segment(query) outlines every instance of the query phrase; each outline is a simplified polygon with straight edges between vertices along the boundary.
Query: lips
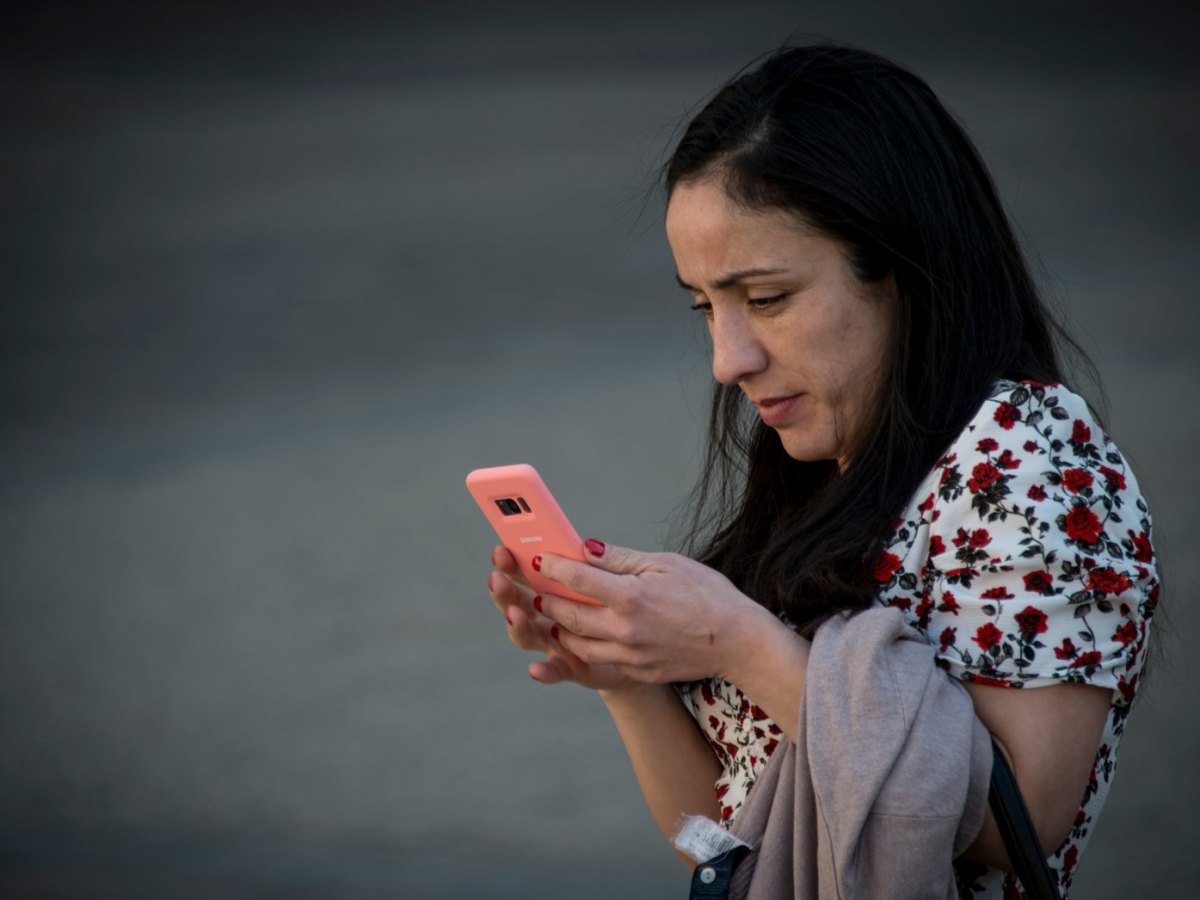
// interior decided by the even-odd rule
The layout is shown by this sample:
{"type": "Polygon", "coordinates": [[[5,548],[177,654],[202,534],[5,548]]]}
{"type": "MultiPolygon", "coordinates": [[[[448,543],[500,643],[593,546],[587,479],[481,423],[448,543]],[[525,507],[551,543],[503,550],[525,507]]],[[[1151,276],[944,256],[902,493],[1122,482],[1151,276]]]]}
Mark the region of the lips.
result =
{"type": "Polygon", "coordinates": [[[770,427],[777,427],[785,423],[800,396],[800,394],[787,396],[766,398],[754,401],[763,422],[770,427]]]}

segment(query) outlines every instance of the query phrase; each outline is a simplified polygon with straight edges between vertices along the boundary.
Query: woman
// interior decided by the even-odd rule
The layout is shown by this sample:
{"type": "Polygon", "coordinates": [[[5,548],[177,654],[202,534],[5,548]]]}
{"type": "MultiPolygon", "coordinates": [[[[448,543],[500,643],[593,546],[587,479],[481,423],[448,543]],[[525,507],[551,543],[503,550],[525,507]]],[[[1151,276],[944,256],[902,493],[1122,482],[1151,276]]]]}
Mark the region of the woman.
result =
{"type": "MultiPolygon", "coordinates": [[[[1083,399],[1064,386],[1058,346],[1075,349],[1042,304],[985,167],[965,134],[921,79],[888,61],[848,47],[812,46],[782,49],[725,85],[691,122],[665,168],[666,228],[680,282],[708,323],[715,381],[707,458],[693,518],[693,559],[586,542],[585,564],[546,555],[541,574],[605,602],[594,608],[526,589],[507,550],[496,548],[489,587],[517,646],[549,654],[529,669],[539,683],[573,681],[599,690],[624,741],[648,806],[668,837],[682,814],[703,814],[728,826],[780,743],[796,738],[813,636],[823,621],[846,612],[892,606],[935,648],[937,663],[968,691],[976,715],[1010,759],[1039,837],[1066,892],[1109,784],[1129,704],[1136,692],[1158,589],[1148,512],[1130,470],[1083,399]]],[[[991,813],[955,868],[963,896],[1012,896],[1011,864],[991,813]]]]}

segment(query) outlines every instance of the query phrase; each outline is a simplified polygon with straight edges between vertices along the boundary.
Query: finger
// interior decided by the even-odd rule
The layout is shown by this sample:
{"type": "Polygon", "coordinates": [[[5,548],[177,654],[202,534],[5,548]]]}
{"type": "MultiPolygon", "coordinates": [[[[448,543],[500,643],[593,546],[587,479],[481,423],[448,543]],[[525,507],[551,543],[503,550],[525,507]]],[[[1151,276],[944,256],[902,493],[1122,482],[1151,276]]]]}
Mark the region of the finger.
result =
{"type": "Polygon", "coordinates": [[[495,605],[505,617],[511,642],[522,649],[539,651],[546,650],[549,644],[549,632],[554,623],[539,612],[542,598],[527,589],[514,584],[500,572],[492,572],[487,583],[495,605]]]}
{"type": "Polygon", "coordinates": [[[561,656],[551,655],[545,659],[531,663],[528,668],[528,672],[531,678],[543,684],[554,684],[566,681],[576,681],[576,675],[573,665],[561,656]]]}
{"type": "Polygon", "coordinates": [[[506,576],[497,571],[491,571],[487,579],[487,590],[497,609],[504,613],[509,606],[519,602],[519,591],[506,576]]]}
{"type": "MultiPolygon", "coordinates": [[[[629,575],[609,572],[589,562],[582,562],[545,552],[535,559],[535,565],[542,576],[565,586],[577,593],[594,599],[605,605],[621,604],[630,590],[629,575]]],[[[585,559],[592,555],[586,552],[585,559]]]]}
{"type": "Polygon", "coordinates": [[[529,665],[529,674],[536,680],[549,684],[565,681],[580,682],[586,679],[589,673],[588,666],[556,640],[550,641],[548,634],[547,658],[529,665]]]}
{"type": "Polygon", "coordinates": [[[494,570],[488,577],[487,587],[495,605],[502,612],[510,606],[516,605],[528,612],[533,609],[532,600],[534,594],[532,590],[515,582],[505,574],[494,570]]]}
{"type": "Polygon", "coordinates": [[[559,628],[551,628],[549,635],[551,652],[568,654],[585,667],[605,665],[625,666],[631,663],[629,649],[615,642],[582,636],[559,628]]]}
{"type": "Polygon", "coordinates": [[[647,553],[628,548],[606,543],[596,538],[588,538],[583,542],[584,552],[584,560],[594,567],[611,573],[635,575],[643,572],[652,566],[658,554],[647,553]]]}
{"type": "Polygon", "coordinates": [[[520,649],[534,651],[547,651],[551,645],[550,632],[554,625],[543,617],[529,615],[515,605],[507,609],[505,614],[510,641],[520,649]]]}
{"type": "Polygon", "coordinates": [[[493,548],[491,557],[491,561],[496,568],[510,575],[518,573],[519,569],[516,559],[508,549],[502,545],[498,545],[493,548]]]}
{"type": "Polygon", "coordinates": [[[529,587],[528,582],[514,555],[505,546],[496,546],[492,553],[492,561],[494,566],[504,574],[518,584],[529,587]]]}
{"type": "Polygon", "coordinates": [[[584,563],[546,552],[538,560],[541,574],[579,594],[599,600],[601,605],[622,608],[640,588],[633,577],[654,568],[654,554],[640,552],[623,547],[588,547],[584,544],[584,563]],[[608,564],[620,571],[607,570],[608,564]]]}
{"type": "Polygon", "coordinates": [[[535,610],[557,625],[574,634],[592,637],[612,637],[612,613],[607,607],[586,604],[570,599],[547,593],[537,596],[533,602],[535,610]]]}

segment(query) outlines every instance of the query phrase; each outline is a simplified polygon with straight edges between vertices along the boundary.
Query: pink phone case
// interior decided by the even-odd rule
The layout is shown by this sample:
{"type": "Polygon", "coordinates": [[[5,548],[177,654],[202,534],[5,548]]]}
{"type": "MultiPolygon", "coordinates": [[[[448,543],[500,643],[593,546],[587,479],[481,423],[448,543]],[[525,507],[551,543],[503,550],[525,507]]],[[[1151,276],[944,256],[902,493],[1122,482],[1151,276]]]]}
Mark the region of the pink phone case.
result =
{"type": "Polygon", "coordinates": [[[532,558],[547,551],[582,562],[581,540],[536,470],[527,463],[473,470],[466,478],[466,485],[503,544],[515,557],[526,580],[535,591],[553,594],[596,605],[602,605],[595,599],[579,594],[543,577],[533,569],[532,558]]]}

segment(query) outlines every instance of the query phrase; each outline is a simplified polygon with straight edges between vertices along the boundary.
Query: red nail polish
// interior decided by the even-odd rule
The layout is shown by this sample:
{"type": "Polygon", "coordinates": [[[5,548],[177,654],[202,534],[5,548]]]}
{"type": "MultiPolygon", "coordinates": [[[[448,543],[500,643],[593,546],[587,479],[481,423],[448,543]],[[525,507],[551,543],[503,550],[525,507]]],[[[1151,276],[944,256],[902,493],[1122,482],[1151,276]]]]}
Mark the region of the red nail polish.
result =
{"type": "Polygon", "coordinates": [[[539,555],[533,556],[532,563],[531,562],[534,571],[539,572],[541,571],[541,556],[539,555]]]}
{"type": "Polygon", "coordinates": [[[541,595],[535,595],[532,602],[535,609],[537,611],[540,613],[542,612],[542,603],[543,603],[541,595]]]}
{"type": "Polygon", "coordinates": [[[559,627],[556,625],[551,628],[551,638],[558,643],[559,639],[559,627]]]}
{"type": "Polygon", "coordinates": [[[507,607],[505,610],[505,618],[508,625],[511,626],[513,625],[512,612],[511,607],[507,607]]]}
{"type": "Polygon", "coordinates": [[[591,555],[595,557],[600,557],[605,553],[606,545],[602,541],[592,538],[588,538],[585,542],[585,546],[591,555]]]}

